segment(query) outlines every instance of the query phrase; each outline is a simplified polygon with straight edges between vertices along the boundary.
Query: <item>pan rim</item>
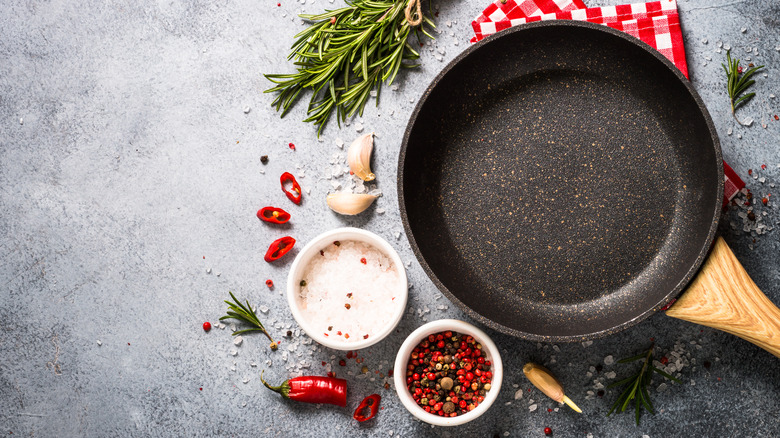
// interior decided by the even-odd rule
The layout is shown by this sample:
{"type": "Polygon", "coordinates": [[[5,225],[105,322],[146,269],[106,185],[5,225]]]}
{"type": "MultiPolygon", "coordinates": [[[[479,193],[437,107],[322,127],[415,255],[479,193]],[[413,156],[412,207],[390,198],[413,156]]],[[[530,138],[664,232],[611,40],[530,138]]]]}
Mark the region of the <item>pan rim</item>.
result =
{"type": "Polygon", "coordinates": [[[491,328],[503,333],[533,341],[562,342],[576,342],[600,338],[622,331],[643,321],[659,310],[669,306],[685,289],[695,276],[707,257],[718,228],[722,208],[724,172],[721,146],[713,121],[703,101],[691,83],[673,63],[658,51],[639,39],[625,33],[600,24],[570,20],[553,20],[521,24],[494,34],[467,48],[446,65],[433,79],[421,96],[411,114],[405,130],[399,154],[397,173],[397,198],[405,233],[415,256],[426,274],[440,291],[470,317],[491,328]],[[605,33],[620,38],[654,57],[676,76],[700,110],[710,134],[715,157],[714,164],[719,182],[714,199],[702,202],[712,202],[712,214],[710,226],[705,239],[702,240],[696,259],[679,282],[654,305],[633,318],[607,329],[579,335],[543,335],[517,330],[496,322],[476,312],[456,297],[441,281],[423,256],[410,226],[404,193],[404,167],[410,135],[421,110],[436,85],[457,65],[471,54],[494,41],[504,38],[508,38],[515,34],[542,27],[579,27],[605,33]]]}

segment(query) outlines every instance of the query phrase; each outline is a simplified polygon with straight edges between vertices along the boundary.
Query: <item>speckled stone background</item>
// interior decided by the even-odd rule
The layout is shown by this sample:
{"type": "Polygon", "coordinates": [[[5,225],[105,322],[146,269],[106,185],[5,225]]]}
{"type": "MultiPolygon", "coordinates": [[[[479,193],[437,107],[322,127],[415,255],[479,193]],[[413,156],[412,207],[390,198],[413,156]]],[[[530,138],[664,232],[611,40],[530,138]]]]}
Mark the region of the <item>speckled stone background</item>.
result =
{"type": "MultiPolygon", "coordinates": [[[[283,120],[269,107],[272,96],[261,93],[269,85],[260,73],[291,71],[285,59],[293,35],[303,28],[294,14],[338,6],[327,1],[201,2],[58,2],[4,1],[0,20],[0,433],[11,436],[192,436],[241,435],[280,436],[541,436],[548,425],[556,436],[775,436],[780,434],[780,361],[741,339],[659,315],[617,335],[584,344],[541,345],[488,331],[502,350],[507,373],[499,400],[486,415],[467,425],[444,431],[413,420],[374,371],[386,372],[405,336],[427,320],[464,316],[437,292],[415,261],[402,231],[395,188],[397,154],[409,112],[433,76],[469,43],[471,21],[487,1],[438,1],[437,40],[422,49],[422,68],[400,75],[398,91],[385,90],[380,107],[369,106],[363,118],[339,129],[331,124],[318,142],[313,128],[300,122],[304,108],[301,104],[283,120]],[[261,259],[269,241],[289,233],[303,244],[322,231],[347,224],[382,234],[409,263],[410,308],[394,334],[360,354],[366,362],[338,366],[343,354],[310,345],[304,336],[284,338],[288,325],[296,329],[282,292],[291,257],[271,266],[261,259]],[[625,376],[633,367],[604,363],[606,356],[625,357],[649,346],[653,337],[661,354],[676,348],[684,353],[683,384],[650,393],[659,411],[635,426],[631,414],[604,417],[617,392],[593,395],[611,370],[625,376]],[[358,135],[356,125],[378,133],[374,158],[378,188],[384,192],[376,207],[355,219],[336,216],[323,203],[333,181],[324,179],[339,138],[348,143],[358,135]],[[350,382],[347,409],[287,403],[261,386],[259,370],[277,382],[299,368],[303,359],[306,373],[323,374],[329,365],[350,382]],[[250,335],[236,348],[228,328],[205,333],[200,326],[223,315],[229,290],[271,309],[264,315],[289,357],[269,350],[265,338],[250,335]],[[585,412],[581,416],[543,397],[522,377],[521,366],[530,360],[548,364],[585,412]],[[310,191],[301,207],[291,205],[278,188],[278,174],[292,169],[310,191]],[[383,409],[375,420],[359,426],[350,416],[361,398],[376,391],[383,395],[383,409]],[[254,211],[267,204],[285,207],[294,215],[289,228],[273,228],[257,221],[254,211]],[[364,364],[375,379],[358,377],[364,364]],[[278,284],[272,292],[263,285],[268,277],[278,284]],[[262,166],[259,156],[268,154],[271,162],[262,166]]],[[[780,4],[772,1],[679,1],[692,81],[710,110],[722,142],[724,156],[759,198],[780,188],[780,140],[780,102],[769,95],[780,92],[780,4]],[[754,85],[757,96],[739,115],[756,120],[750,128],[737,126],[729,113],[718,41],[767,68],[754,85]]],[[[780,301],[780,229],[759,235],[745,231],[737,208],[723,215],[721,232],[755,281],[777,305],[780,301]]],[[[760,222],[776,228],[780,215],[775,204],[755,206],[760,222]]],[[[589,6],[619,3],[589,0],[589,6]]]]}

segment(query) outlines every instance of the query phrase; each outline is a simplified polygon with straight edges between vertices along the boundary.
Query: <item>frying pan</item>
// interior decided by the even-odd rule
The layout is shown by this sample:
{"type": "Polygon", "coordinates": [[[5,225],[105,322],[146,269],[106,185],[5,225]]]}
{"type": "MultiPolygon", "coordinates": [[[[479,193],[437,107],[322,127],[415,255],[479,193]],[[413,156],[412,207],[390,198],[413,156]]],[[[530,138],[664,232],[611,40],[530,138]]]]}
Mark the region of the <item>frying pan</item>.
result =
{"type": "Polygon", "coordinates": [[[525,24],[499,33],[465,50],[436,77],[416,106],[405,133],[399,158],[398,191],[403,223],[415,255],[436,286],[469,315],[494,329],[530,340],[579,341],[603,336],[628,328],[674,302],[665,314],[734,333],[780,357],[780,311],[754,284],[721,237],[714,241],[721,208],[724,179],[720,146],[710,116],[695,90],[672,63],[640,40],[603,26],[573,20],[525,24]]]}

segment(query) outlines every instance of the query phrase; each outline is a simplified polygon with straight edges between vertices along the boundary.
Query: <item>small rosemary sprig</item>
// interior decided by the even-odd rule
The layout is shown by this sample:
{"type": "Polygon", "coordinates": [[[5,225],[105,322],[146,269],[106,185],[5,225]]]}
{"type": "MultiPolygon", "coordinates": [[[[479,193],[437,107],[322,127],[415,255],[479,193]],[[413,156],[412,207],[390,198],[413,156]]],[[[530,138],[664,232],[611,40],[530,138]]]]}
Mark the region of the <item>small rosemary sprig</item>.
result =
{"type": "Polygon", "coordinates": [[[318,136],[335,110],[339,124],[356,113],[361,115],[372,90],[376,90],[377,106],[382,83],[392,84],[401,67],[409,68],[418,66],[403,61],[418,59],[420,54],[406,41],[413,27],[419,40],[419,33],[434,38],[424,29],[424,25],[435,27],[432,21],[423,15],[419,26],[415,27],[410,24],[405,14],[406,0],[347,0],[346,7],[316,15],[299,15],[312,24],[297,35],[288,59],[293,60],[298,72],[289,74],[266,74],[265,77],[276,85],[264,92],[279,93],[272,104],[277,111],[282,110],[282,118],[293,107],[303,90],[313,91],[308,107],[305,122],[313,122],[319,126],[318,136]]]}
{"type": "Polygon", "coordinates": [[[755,80],[750,79],[756,72],[764,67],[763,65],[751,67],[746,71],[742,72],[742,67],[739,66],[740,59],[732,59],[730,55],[730,50],[727,50],[727,57],[728,66],[722,63],[722,66],[727,75],[727,89],[731,104],[731,111],[734,118],[740,125],[745,125],[736,116],[736,109],[750,101],[755,96],[754,92],[749,93],[742,95],[749,87],[755,83],[755,80]]]}
{"type": "Polygon", "coordinates": [[[635,356],[619,360],[618,363],[628,363],[643,359],[644,361],[642,368],[638,373],[627,378],[613,383],[607,386],[610,388],[618,386],[627,385],[626,388],[613,405],[607,415],[608,416],[619,407],[621,412],[625,411],[630,401],[634,399],[636,424],[639,425],[640,411],[642,407],[654,414],[653,406],[648,393],[647,388],[652,377],[652,373],[655,372],[669,379],[674,382],[681,383],[680,380],[653,366],[653,346],[649,350],[635,356]]]}
{"type": "Polygon", "coordinates": [[[251,307],[247,299],[245,307],[230,291],[229,293],[235,303],[231,303],[230,301],[225,300],[225,302],[229,307],[226,315],[218,319],[221,321],[228,319],[235,319],[254,326],[254,328],[247,329],[234,332],[233,336],[254,331],[260,331],[266,335],[271,342],[270,347],[273,351],[277,349],[277,343],[272,339],[270,335],[259,320],[254,311],[251,307]]]}

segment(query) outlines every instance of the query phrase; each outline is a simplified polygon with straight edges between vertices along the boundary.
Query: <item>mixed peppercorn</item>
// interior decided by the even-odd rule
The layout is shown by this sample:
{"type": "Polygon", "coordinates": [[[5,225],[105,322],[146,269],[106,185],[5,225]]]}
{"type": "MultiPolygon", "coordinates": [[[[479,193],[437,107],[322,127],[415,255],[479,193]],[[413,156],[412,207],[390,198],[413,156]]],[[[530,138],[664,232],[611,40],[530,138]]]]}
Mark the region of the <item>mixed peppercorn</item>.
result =
{"type": "Polygon", "coordinates": [[[431,414],[447,417],[455,417],[466,413],[476,408],[484,399],[491,386],[492,376],[491,361],[486,358],[479,343],[472,336],[450,331],[446,331],[430,335],[414,348],[407,364],[406,379],[407,387],[416,403],[431,414]]]}

